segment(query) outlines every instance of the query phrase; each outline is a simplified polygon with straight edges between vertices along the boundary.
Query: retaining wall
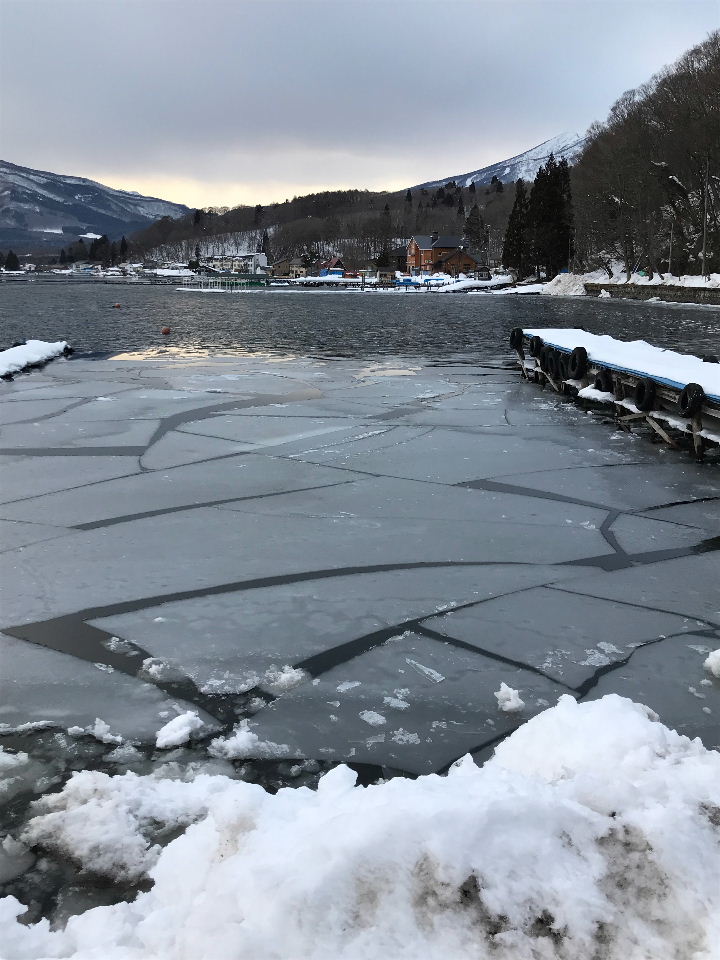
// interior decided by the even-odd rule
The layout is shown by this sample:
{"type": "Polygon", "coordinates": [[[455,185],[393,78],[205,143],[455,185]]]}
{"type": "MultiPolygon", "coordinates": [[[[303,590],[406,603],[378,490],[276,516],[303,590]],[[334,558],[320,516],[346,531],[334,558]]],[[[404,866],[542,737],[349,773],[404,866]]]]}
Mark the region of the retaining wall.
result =
{"type": "Polygon", "coordinates": [[[720,305],[720,288],[714,287],[688,287],[664,285],[653,285],[585,283],[585,289],[588,295],[597,296],[603,291],[607,291],[614,298],[645,300],[653,298],[668,302],[708,304],[720,305]]]}

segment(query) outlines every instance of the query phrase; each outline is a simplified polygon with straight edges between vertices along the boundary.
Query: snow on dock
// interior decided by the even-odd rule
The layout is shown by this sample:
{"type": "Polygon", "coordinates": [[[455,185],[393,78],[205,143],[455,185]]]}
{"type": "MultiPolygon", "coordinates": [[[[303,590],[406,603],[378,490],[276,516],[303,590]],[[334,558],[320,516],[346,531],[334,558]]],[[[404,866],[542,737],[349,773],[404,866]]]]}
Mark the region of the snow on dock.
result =
{"type": "Polygon", "coordinates": [[[538,336],[547,344],[568,354],[578,347],[585,348],[589,362],[614,370],[622,371],[643,377],[651,377],[659,383],[681,390],[690,383],[699,383],[708,397],[720,402],[720,364],[704,362],[701,358],[654,346],[642,340],[627,342],[617,340],[610,336],[592,334],[580,329],[532,328],[523,331],[527,337],[538,336]]]}

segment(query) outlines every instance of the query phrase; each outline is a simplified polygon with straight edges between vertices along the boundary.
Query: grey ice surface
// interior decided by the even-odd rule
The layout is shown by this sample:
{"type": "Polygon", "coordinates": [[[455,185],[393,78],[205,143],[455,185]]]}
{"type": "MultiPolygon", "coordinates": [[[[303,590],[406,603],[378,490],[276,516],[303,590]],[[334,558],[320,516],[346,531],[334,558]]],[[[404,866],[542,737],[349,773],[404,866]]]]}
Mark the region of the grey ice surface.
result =
{"type": "MultiPolygon", "coordinates": [[[[49,721],[63,728],[93,726],[96,718],[102,718],[109,726],[112,734],[124,738],[143,740],[151,739],[160,727],[183,711],[186,707],[151,684],[128,676],[117,670],[111,672],[102,662],[92,663],[1,634],[3,668],[0,672],[0,724],[12,728],[33,722],[49,721]]],[[[214,720],[204,713],[202,718],[211,726],[214,720]]]]}
{"type": "Polygon", "coordinates": [[[713,746],[720,742],[720,684],[703,670],[704,651],[720,648],[720,467],[648,443],[520,381],[516,372],[472,365],[433,367],[400,359],[375,362],[256,358],[116,359],[56,363],[0,387],[0,720],[11,727],[36,719],[85,727],[99,717],[124,736],[151,743],[158,728],[179,711],[194,709],[226,733],[245,716],[261,740],[283,745],[283,756],[371,764],[412,773],[440,770],[468,750],[482,757],[507,733],[566,693],[586,699],[614,692],[646,702],[670,725],[713,746]],[[519,690],[525,705],[519,713],[502,713],[494,695],[503,682],[519,690]],[[285,687],[267,678],[286,666],[300,670],[285,687]]]}

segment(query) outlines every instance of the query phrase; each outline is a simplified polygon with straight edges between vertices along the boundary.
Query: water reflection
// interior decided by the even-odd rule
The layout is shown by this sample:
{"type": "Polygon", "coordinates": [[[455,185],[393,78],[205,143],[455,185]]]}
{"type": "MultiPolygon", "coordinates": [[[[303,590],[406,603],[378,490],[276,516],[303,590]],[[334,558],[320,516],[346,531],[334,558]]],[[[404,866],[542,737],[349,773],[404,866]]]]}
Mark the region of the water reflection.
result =
{"type": "Polygon", "coordinates": [[[475,362],[508,357],[507,337],[513,326],[577,327],[626,339],[646,339],[659,345],[697,353],[717,353],[720,340],[720,309],[713,307],[583,298],[386,294],[330,291],[262,290],[250,294],[209,297],[184,296],[171,287],[50,284],[0,284],[0,347],[19,339],[68,339],[78,352],[107,352],[140,359],[194,359],[209,355],[228,355],[276,360],[299,356],[369,360],[390,356],[430,361],[475,362]],[[165,325],[172,329],[169,338],[160,333],[165,325]]]}

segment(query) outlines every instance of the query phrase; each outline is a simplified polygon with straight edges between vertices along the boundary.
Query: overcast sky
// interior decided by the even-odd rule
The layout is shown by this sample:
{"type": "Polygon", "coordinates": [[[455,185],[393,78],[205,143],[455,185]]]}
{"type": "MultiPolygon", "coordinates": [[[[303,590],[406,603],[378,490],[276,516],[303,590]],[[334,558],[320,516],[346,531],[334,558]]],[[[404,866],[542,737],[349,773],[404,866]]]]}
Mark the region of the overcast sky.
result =
{"type": "Polygon", "coordinates": [[[512,155],[564,131],[583,132],[592,120],[604,118],[612,102],[625,90],[639,84],[720,25],[720,0],[414,0],[17,0],[0,0],[0,156],[18,164],[85,177],[196,206],[265,203],[312,191],[340,187],[395,188],[471,170],[512,155]]]}

